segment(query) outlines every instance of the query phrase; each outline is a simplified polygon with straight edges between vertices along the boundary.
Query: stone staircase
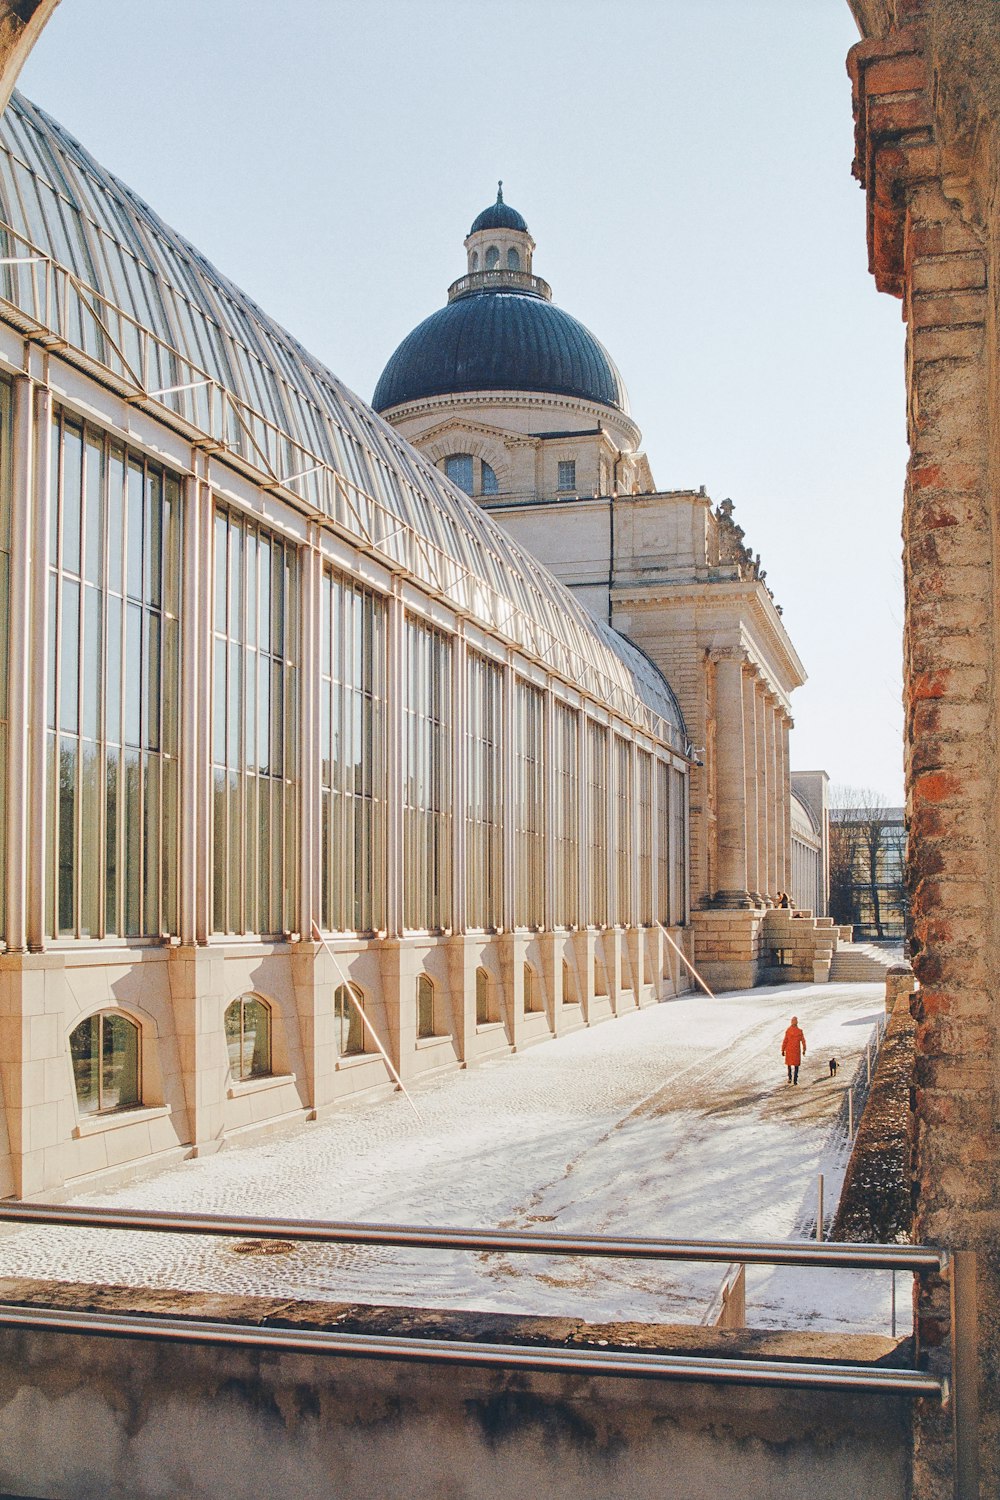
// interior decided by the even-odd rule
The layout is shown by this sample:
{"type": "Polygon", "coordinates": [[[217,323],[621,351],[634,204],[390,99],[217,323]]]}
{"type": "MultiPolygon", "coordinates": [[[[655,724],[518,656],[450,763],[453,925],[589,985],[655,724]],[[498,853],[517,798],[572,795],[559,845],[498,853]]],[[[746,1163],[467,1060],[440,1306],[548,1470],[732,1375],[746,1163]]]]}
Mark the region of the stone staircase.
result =
{"type": "Polygon", "coordinates": [[[829,977],[831,983],[884,983],[887,972],[895,964],[899,962],[898,958],[887,956],[873,944],[845,942],[842,938],[833,954],[829,977]]]}

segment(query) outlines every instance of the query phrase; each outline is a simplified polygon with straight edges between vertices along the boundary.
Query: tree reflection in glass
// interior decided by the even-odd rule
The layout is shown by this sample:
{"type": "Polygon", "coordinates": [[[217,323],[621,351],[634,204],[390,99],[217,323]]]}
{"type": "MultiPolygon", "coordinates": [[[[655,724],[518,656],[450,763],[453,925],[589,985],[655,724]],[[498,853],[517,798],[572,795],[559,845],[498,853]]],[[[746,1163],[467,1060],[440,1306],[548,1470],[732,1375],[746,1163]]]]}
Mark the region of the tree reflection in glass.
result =
{"type": "Polygon", "coordinates": [[[246,1080],[269,1075],[271,1071],[271,1031],[269,1006],[250,994],[233,1001],[225,1012],[225,1033],[231,1073],[235,1080],[246,1080]]]}
{"type": "Polygon", "coordinates": [[[75,1028],[69,1039],[78,1106],[82,1114],[114,1111],[137,1107],[140,1103],[140,1074],[139,1027],[125,1017],[114,1013],[101,1013],[88,1018],[75,1028]]]}

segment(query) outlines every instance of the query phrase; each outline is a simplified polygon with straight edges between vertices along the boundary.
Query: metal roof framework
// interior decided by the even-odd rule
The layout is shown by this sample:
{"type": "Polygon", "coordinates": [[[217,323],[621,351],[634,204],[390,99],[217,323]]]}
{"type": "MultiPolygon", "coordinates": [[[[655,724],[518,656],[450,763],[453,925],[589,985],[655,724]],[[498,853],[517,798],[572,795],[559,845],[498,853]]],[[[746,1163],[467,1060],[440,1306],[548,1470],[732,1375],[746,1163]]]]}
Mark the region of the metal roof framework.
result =
{"type": "Polygon", "coordinates": [[[252,476],[262,487],[315,514],[463,614],[548,667],[553,673],[685,755],[689,747],[678,700],[656,667],[618,632],[591,617],[561,584],[294,339],[38,108],[16,93],[0,121],[0,308],[12,324],[69,358],[252,476]]]}

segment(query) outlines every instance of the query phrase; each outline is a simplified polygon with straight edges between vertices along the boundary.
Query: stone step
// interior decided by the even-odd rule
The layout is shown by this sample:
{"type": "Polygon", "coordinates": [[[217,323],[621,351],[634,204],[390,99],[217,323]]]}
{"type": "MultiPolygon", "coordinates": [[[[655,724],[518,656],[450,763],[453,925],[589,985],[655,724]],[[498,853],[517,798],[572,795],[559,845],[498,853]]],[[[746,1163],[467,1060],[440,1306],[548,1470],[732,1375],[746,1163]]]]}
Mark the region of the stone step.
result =
{"type": "Polygon", "coordinates": [[[847,944],[841,943],[833,957],[830,972],[830,982],[862,982],[879,983],[884,981],[887,972],[895,960],[887,958],[875,948],[866,944],[847,944]]]}

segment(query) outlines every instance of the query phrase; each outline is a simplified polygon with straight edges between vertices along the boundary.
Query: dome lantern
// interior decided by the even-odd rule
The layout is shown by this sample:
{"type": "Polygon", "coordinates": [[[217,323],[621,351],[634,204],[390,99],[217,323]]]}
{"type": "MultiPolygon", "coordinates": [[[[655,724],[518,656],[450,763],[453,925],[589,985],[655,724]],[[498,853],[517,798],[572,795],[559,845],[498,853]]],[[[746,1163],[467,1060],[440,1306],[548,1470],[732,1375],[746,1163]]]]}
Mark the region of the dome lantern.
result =
{"type": "Polygon", "coordinates": [[[535,244],[523,216],[503,200],[503,180],[499,180],[496,201],[476,217],[464,242],[467,253],[467,272],[469,277],[487,274],[491,277],[505,278],[505,272],[515,277],[531,279],[531,259],[535,244]]]}

